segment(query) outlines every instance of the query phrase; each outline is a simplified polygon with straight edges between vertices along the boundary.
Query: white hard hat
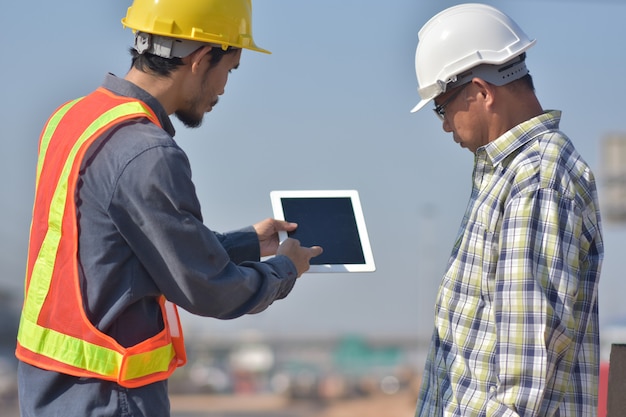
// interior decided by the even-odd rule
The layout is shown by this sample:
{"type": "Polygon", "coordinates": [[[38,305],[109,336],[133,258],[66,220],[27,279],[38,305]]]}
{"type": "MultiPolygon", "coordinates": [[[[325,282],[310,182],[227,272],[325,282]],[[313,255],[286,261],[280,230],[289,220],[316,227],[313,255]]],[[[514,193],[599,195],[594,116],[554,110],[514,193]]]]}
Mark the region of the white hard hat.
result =
{"type": "Polygon", "coordinates": [[[458,86],[470,81],[475,76],[496,85],[503,85],[522,77],[528,73],[524,60],[526,50],[535,44],[512,19],[494,7],[482,4],[471,3],[454,6],[439,13],[430,19],[419,32],[415,60],[416,73],[418,84],[418,90],[421,100],[410,112],[415,112],[451,87],[458,86]]]}

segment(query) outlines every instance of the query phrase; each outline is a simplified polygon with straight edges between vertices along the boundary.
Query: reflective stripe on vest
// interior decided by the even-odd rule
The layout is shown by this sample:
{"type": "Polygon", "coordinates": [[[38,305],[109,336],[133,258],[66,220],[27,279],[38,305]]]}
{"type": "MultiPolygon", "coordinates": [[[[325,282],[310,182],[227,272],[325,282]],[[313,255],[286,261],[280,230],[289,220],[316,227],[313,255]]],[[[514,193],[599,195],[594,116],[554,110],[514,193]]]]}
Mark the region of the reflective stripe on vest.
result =
{"type": "Polygon", "coordinates": [[[125,387],[135,387],[166,379],[177,366],[182,366],[186,361],[182,331],[176,307],[163,298],[159,298],[165,329],[158,334],[132,347],[125,348],[93,326],[84,312],[78,273],[78,232],[76,215],[75,194],[79,170],[86,150],[104,131],[129,119],[146,118],[160,127],[157,116],[139,100],[118,96],[100,88],[89,96],[69,102],[52,115],[41,136],[37,169],[36,189],[27,268],[25,297],[18,335],[16,355],[20,360],[45,369],[82,377],[91,377],[114,381],[125,387]]]}

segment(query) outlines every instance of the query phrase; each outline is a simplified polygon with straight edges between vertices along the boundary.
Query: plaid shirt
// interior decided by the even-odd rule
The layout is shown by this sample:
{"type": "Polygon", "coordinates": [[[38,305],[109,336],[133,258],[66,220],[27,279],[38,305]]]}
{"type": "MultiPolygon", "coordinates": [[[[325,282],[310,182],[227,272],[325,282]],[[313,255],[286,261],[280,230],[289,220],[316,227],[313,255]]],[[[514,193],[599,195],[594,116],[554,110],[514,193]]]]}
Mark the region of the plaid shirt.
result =
{"type": "Polygon", "coordinates": [[[593,174],[565,135],[558,130],[561,112],[551,111],[520,124],[494,141],[476,151],[471,197],[442,282],[438,292],[435,313],[435,327],[423,377],[416,414],[421,417],[452,416],[532,416],[587,417],[596,415],[599,362],[599,333],[597,293],[603,251],[598,200],[593,174]]]}

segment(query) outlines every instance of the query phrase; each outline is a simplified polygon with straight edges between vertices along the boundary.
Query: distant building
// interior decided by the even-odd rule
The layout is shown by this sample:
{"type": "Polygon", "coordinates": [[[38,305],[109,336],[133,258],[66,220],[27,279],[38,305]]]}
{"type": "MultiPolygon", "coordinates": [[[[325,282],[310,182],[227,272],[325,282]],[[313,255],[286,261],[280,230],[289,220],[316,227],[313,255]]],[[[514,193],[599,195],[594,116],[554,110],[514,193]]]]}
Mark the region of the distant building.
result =
{"type": "Polygon", "coordinates": [[[622,224],[626,223],[626,133],[613,133],[605,136],[602,141],[601,154],[601,165],[600,169],[601,181],[601,186],[600,190],[603,219],[611,223],[618,223],[622,224]]]}

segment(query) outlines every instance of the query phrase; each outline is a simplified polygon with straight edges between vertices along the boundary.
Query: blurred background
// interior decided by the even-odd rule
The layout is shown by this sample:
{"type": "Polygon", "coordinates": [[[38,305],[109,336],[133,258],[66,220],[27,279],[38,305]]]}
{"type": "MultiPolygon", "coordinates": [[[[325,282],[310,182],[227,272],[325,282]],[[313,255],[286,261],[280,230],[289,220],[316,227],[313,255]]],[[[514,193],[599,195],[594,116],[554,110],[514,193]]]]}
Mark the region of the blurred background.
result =
{"type": "MultiPolygon", "coordinates": [[[[436,0],[356,0],[300,2],[253,1],[253,30],[256,44],[273,52],[272,56],[244,51],[239,69],[232,73],[224,96],[199,129],[189,130],[176,121],[176,139],[188,154],[207,226],[220,232],[235,229],[271,216],[270,191],[278,189],[358,189],[377,266],[376,273],[304,274],[291,294],[262,313],[230,321],[183,316],[191,361],[172,378],[172,405],[175,416],[298,416],[383,415],[393,417],[412,416],[419,378],[430,335],[435,294],[469,196],[473,155],[457,146],[429,109],[410,115],[409,110],[419,101],[413,68],[418,29],[437,12],[461,2],[436,0]]],[[[22,294],[39,132],[52,111],[64,102],[89,93],[101,83],[107,71],[123,77],[129,67],[132,32],[120,25],[131,0],[35,2],[8,3],[0,16],[0,39],[4,40],[0,76],[4,80],[0,119],[3,128],[0,170],[2,185],[0,240],[0,406],[16,414],[15,360],[13,353],[22,294]]],[[[626,124],[623,79],[626,4],[619,0],[486,0],[513,17],[536,43],[526,59],[543,106],[564,111],[561,126],[596,173],[604,217],[606,255],[599,295],[604,359],[608,361],[608,346],[624,337],[625,243],[626,124]]]]}

